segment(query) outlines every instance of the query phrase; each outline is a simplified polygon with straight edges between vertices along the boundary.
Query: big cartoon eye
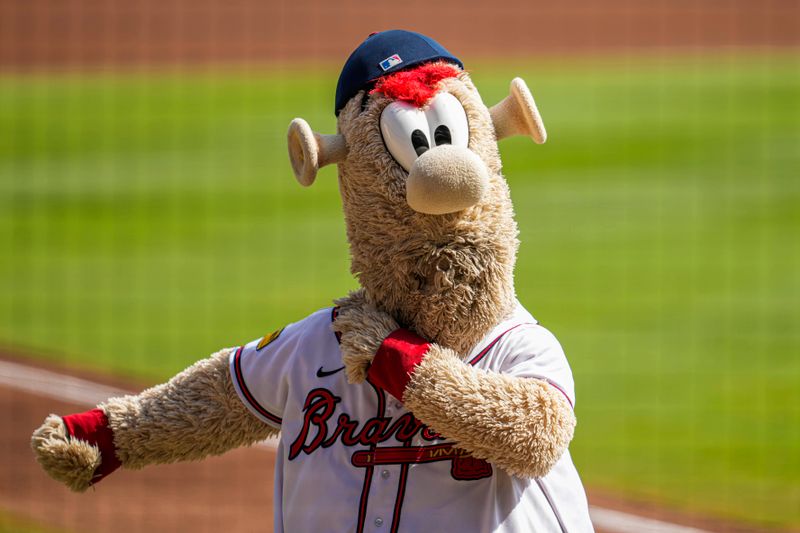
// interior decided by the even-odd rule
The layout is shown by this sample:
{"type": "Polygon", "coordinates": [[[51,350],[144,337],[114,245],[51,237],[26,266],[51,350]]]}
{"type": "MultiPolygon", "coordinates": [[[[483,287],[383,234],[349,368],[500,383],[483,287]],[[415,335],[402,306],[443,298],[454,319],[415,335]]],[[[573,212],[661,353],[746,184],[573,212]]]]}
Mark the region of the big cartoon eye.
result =
{"type": "Polygon", "coordinates": [[[385,144],[392,156],[408,172],[416,159],[416,158],[431,147],[431,142],[429,136],[429,126],[424,112],[410,103],[396,101],[391,103],[383,110],[380,120],[381,133],[385,144]]]}
{"type": "Polygon", "coordinates": [[[406,171],[410,171],[415,160],[429,149],[446,144],[464,147],[468,147],[469,133],[466,112],[458,99],[450,93],[442,92],[435,96],[424,109],[420,109],[406,102],[392,102],[383,110],[380,120],[381,133],[385,144],[392,156],[406,171]]]}
{"type": "Polygon", "coordinates": [[[435,96],[428,105],[425,112],[429,126],[430,135],[436,145],[449,144],[467,148],[469,139],[469,132],[466,112],[458,99],[450,93],[442,92],[435,96]]]}

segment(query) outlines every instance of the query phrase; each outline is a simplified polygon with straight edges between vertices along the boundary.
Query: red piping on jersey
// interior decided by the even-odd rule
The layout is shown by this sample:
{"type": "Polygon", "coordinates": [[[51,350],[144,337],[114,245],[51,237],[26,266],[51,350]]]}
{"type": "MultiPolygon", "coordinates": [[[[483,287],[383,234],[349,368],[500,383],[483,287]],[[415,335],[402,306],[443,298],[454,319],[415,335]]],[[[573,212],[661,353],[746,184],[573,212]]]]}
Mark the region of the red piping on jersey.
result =
{"type": "Polygon", "coordinates": [[[568,533],[567,529],[564,524],[562,517],[555,504],[553,500],[549,491],[541,478],[534,479],[545,497],[552,510],[559,525],[560,529],[562,533],[568,533]]]}
{"type": "Polygon", "coordinates": [[[490,343],[478,354],[469,362],[470,365],[474,365],[478,363],[494,346],[503,336],[514,329],[523,325],[537,325],[534,323],[520,323],[506,330],[497,337],[490,343]]]}
{"type": "MultiPolygon", "coordinates": [[[[470,365],[474,365],[478,363],[495,345],[505,334],[523,325],[537,325],[534,323],[526,323],[528,322],[518,324],[506,330],[497,337],[469,362],[470,365]]],[[[574,405],[572,400],[566,392],[560,385],[548,378],[543,376],[533,375],[526,378],[537,379],[544,381],[555,388],[564,395],[571,407],[574,409],[574,405]]]]}
{"type": "Polygon", "coordinates": [[[362,488],[359,504],[356,533],[363,533],[365,523],[367,502],[373,473],[373,466],[366,469],[364,484],[362,488]]]}
{"type": "MultiPolygon", "coordinates": [[[[369,492],[373,475],[374,467],[370,465],[366,468],[364,484],[362,488],[362,492],[360,497],[356,533],[363,533],[365,523],[369,492]]],[[[367,381],[370,385],[375,390],[378,400],[377,417],[382,419],[385,415],[385,393],[367,378],[367,381]]],[[[370,444],[370,452],[363,453],[374,453],[376,448],[376,444],[370,444]]]]}
{"type": "Polygon", "coordinates": [[[542,380],[546,382],[553,387],[563,394],[566,399],[572,408],[574,409],[574,405],[572,400],[570,398],[567,393],[559,384],[544,376],[536,375],[531,375],[526,378],[542,380]]]}
{"type": "Polygon", "coordinates": [[[282,425],[282,419],[268,411],[257,402],[245,383],[241,367],[241,355],[245,346],[240,346],[234,356],[234,364],[235,376],[240,389],[250,405],[260,414],[271,421],[279,425],[282,425]]]}
{"type": "MultiPolygon", "coordinates": [[[[398,483],[398,488],[390,533],[397,533],[399,526],[402,507],[406,488],[406,484],[410,465],[404,463],[401,467],[400,479],[398,483]]],[[[406,446],[410,446],[410,440],[403,445],[406,446]]]]}

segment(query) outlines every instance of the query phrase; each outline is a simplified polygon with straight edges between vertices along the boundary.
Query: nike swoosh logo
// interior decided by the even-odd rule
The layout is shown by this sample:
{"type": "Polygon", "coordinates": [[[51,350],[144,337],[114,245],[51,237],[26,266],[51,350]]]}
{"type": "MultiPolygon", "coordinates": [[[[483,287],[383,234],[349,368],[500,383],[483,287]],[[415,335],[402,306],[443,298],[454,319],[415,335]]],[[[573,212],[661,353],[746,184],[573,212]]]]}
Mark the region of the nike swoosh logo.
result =
{"type": "Polygon", "coordinates": [[[316,375],[317,377],[321,378],[329,376],[337,373],[341,371],[345,368],[344,366],[340,367],[340,368],[329,371],[323,370],[323,367],[321,367],[317,370],[316,375]]]}

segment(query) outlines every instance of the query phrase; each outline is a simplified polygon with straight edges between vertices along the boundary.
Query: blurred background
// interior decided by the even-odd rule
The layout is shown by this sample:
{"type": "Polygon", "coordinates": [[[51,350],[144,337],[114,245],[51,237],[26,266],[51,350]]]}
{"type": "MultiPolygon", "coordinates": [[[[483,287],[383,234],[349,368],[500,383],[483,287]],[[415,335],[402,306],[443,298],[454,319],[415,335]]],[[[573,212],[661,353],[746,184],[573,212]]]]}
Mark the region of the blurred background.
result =
{"type": "Polygon", "coordinates": [[[270,531],[273,452],[248,449],[202,463],[118,473],[85,495],[75,496],[40,473],[27,446],[30,433],[49,412],[71,412],[89,407],[49,386],[23,390],[19,368],[65,374],[130,391],[159,382],[221,347],[241,344],[307,315],[353,288],[335,169],[325,168],[309,190],[297,186],[288,163],[284,136],[290,119],[302,115],[317,132],[334,133],[333,99],[338,72],[349,54],[370,32],[400,27],[431,35],[463,60],[488,106],[506,97],[511,78],[524,77],[538,103],[550,136],[543,147],[521,138],[503,141],[500,147],[522,235],[516,278],[519,299],[562,341],[576,378],[578,428],[571,450],[593,505],[713,531],[800,531],[800,47],[800,5],[797,1],[641,0],[366,2],[219,0],[0,0],[0,423],[0,531],[270,531]]]}

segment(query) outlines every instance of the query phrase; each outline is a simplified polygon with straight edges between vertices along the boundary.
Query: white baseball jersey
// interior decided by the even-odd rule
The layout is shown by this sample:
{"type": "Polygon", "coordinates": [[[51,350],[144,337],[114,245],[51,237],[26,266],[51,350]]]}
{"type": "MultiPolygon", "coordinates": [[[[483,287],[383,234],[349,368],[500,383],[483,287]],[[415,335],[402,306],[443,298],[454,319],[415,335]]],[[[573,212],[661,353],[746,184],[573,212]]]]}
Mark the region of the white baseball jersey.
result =
{"type": "MultiPolygon", "coordinates": [[[[337,338],[330,326],[337,310],[330,307],[238,349],[231,355],[230,366],[236,389],[245,405],[263,422],[281,430],[275,473],[275,532],[399,532],[442,531],[487,532],[592,532],[585,492],[567,451],[546,477],[535,479],[516,478],[487,462],[473,458],[454,443],[425,426],[395,398],[367,382],[356,385],[347,383],[337,338]]],[[[467,363],[486,370],[520,377],[546,380],[574,403],[574,386],[570,368],[557,340],[519,304],[513,316],[495,327],[466,358],[467,363]]]]}

